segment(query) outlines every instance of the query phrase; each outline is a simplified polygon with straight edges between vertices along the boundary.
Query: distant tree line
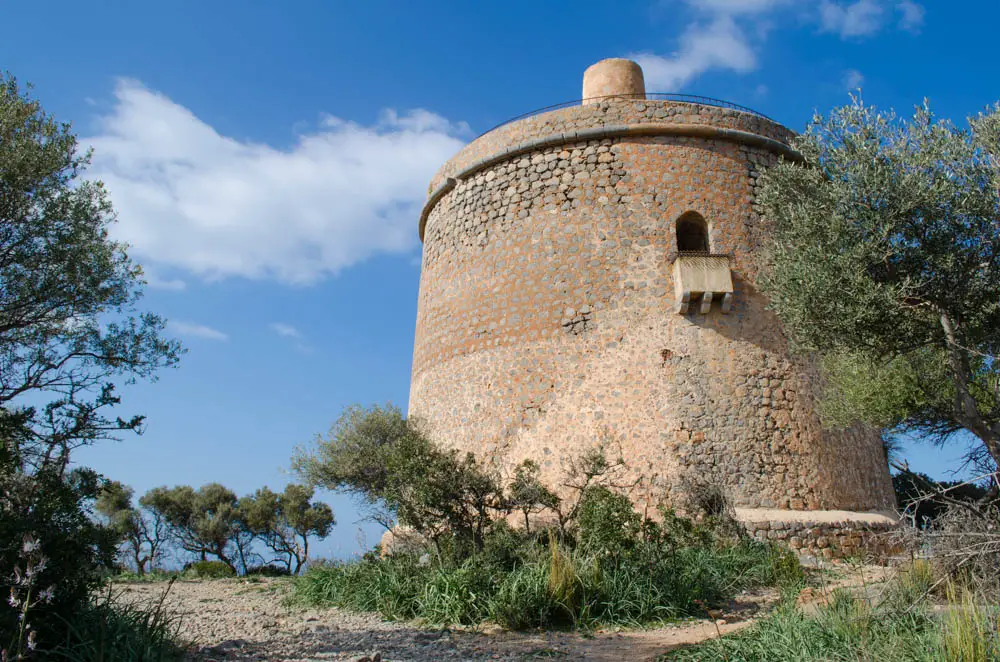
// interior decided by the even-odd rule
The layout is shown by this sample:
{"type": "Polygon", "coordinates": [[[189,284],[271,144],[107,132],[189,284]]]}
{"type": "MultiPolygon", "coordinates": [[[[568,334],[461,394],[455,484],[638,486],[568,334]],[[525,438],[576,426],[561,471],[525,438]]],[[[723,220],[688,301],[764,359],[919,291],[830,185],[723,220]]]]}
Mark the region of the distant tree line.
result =
{"type": "Polygon", "coordinates": [[[190,486],[160,487],[149,490],[136,501],[133,488],[116,481],[110,481],[103,488],[95,504],[95,511],[118,538],[119,559],[141,575],[160,566],[170,551],[179,552],[199,561],[214,560],[222,562],[236,574],[246,574],[261,566],[281,567],[290,574],[298,574],[308,558],[310,538],[326,539],[336,522],[330,505],[313,500],[314,489],[291,483],[279,494],[265,487],[239,499],[232,490],[218,483],[211,483],[196,489],[190,486]],[[267,557],[256,551],[263,548],[267,557]]]}

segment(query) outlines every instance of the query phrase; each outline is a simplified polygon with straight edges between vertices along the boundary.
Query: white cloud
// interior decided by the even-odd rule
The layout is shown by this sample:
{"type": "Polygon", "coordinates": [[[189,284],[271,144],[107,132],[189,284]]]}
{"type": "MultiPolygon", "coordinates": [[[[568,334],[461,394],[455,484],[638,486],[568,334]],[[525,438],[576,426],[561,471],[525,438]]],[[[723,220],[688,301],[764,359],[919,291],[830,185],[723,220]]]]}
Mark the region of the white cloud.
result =
{"type": "Polygon", "coordinates": [[[918,33],[924,22],[925,12],[925,8],[919,4],[911,0],[903,0],[897,4],[897,8],[901,15],[899,26],[901,29],[916,33],[918,33]]]}
{"type": "Polygon", "coordinates": [[[728,70],[743,74],[755,70],[759,59],[757,54],[775,25],[790,17],[795,18],[798,25],[818,25],[822,31],[833,32],[845,39],[874,35],[884,27],[889,9],[894,5],[902,15],[898,27],[915,32],[923,20],[924,8],[915,0],[665,0],[670,7],[685,6],[692,12],[692,18],[680,36],[678,49],[671,56],[647,52],[629,55],[643,67],[648,88],[652,91],[675,91],[709,70],[728,70]]]}
{"type": "Polygon", "coordinates": [[[182,291],[186,289],[187,283],[183,280],[172,278],[163,278],[148,268],[144,268],[143,276],[148,286],[153,289],[172,291],[182,291]]]}
{"type": "Polygon", "coordinates": [[[168,330],[183,336],[197,337],[210,340],[221,341],[228,341],[228,335],[213,328],[200,324],[170,320],[168,323],[168,330]]]}
{"type": "Polygon", "coordinates": [[[850,91],[855,91],[860,88],[864,81],[864,77],[862,73],[854,69],[849,69],[844,74],[843,83],[845,88],[850,91]]]}
{"type": "Polygon", "coordinates": [[[112,109],[99,118],[99,133],[87,140],[95,149],[92,173],[106,182],[120,215],[115,237],[131,244],[131,254],[141,263],[181,270],[209,279],[228,277],[271,278],[290,283],[310,283],[380,253],[407,253],[417,245],[416,222],[433,172],[462,146],[467,127],[421,109],[407,112],[384,111],[377,124],[365,126],[328,115],[317,128],[299,134],[294,145],[286,149],[225,137],[184,107],[132,80],[119,80],[112,109]]]}
{"type": "Polygon", "coordinates": [[[756,68],[757,62],[755,54],[744,35],[732,17],[720,15],[707,25],[693,25],[682,35],[678,52],[666,57],[648,53],[642,53],[630,55],[643,69],[647,89],[651,91],[678,91],[697,76],[711,69],[725,69],[746,73],[756,68]]]}
{"type": "Polygon", "coordinates": [[[769,11],[779,6],[791,4],[795,0],[686,0],[693,8],[728,14],[751,14],[769,11]]]}
{"type": "Polygon", "coordinates": [[[287,338],[294,342],[294,347],[299,351],[306,354],[310,354],[314,351],[309,344],[305,342],[305,337],[300,331],[293,326],[288,324],[275,322],[270,324],[269,328],[278,335],[282,337],[287,338]]]}
{"type": "Polygon", "coordinates": [[[268,327],[280,336],[296,339],[302,339],[302,334],[294,327],[290,325],[282,323],[272,323],[268,327]]]}
{"type": "Polygon", "coordinates": [[[881,30],[884,14],[884,8],[879,0],[859,0],[843,5],[827,0],[823,0],[820,6],[820,20],[821,28],[825,31],[839,34],[843,38],[857,37],[871,35],[881,30]]]}

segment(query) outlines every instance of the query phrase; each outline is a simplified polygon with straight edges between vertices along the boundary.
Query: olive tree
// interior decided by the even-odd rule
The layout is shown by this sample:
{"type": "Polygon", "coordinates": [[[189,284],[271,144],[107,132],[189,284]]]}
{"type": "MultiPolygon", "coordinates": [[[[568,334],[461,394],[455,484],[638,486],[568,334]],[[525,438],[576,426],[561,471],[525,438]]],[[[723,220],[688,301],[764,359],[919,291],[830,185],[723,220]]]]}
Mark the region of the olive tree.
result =
{"type": "Polygon", "coordinates": [[[291,574],[298,574],[308,558],[310,537],[322,539],[327,537],[335,524],[334,513],[328,504],[313,501],[314,488],[290,483],[282,493],[276,493],[265,487],[258,490],[253,494],[239,500],[240,516],[244,526],[269,549],[275,553],[291,574]]]}
{"type": "MultiPolygon", "coordinates": [[[[110,239],[109,232],[117,217],[104,185],[82,177],[90,162],[90,152],[81,151],[71,125],[55,121],[10,75],[0,75],[0,589],[11,596],[0,607],[0,633],[22,622],[28,595],[45,589],[46,600],[32,608],[33,630],[39,633],[39,647],[59,638],[68,617],[80,610],[99,580],[101,566],[110,561],[109,538],[89,517],[102,482],[92,471],[70,468],[71,451],[78,446],[141,429],[143,417],[114,415],[109,411],[120,402],[115,387],[139,379],[153,379],[158,369],[175,365],[182,352],[180,344],[162,337],[164,319],[137,309],[143,286],[142,271],[128,256],[125,245],[110,239]]],[[[21,653],[19,644],[5,653],[13,657],[21,653]]]]}
{"type": "Polygon", "coordinates": [[[167,524],[172,540],[183,550],[195,555],[201,560],[206,560],[209,555],[214,556],[232,569],[235,573],[239,571],[237,561],[246,570],[251,540],[242,526],[237,498],[234,492],[219,483],[210,483],[196,490],[189,486],[163,487],[153,488],[140,498],[140,504],[161,517],[167,524]]]}
{"type": "Polygon", "coordinates": [[[148,569],[153,569],[162,555],[168,532],[166,520],[161,512],[146,507],[136,508],[133,500],[134,490],[118,481],[109,481],[103,486],[95,504],[95,511],[104,518],[106,525],[119,537],[121,551],[135,567],[138,575],[143,576],[148,569]]]}
{"type": "Polygon", "coordinates": [[[925,103],[907,120],[855,100],[850,104],[815,118],[793,144],[802,156],[802,162],[785,161],[766,171],[761,178],[759,201],[765,218],[773,224],[774,238],[763,262],[761,285],[794,344],[821,353],[828,383],[823,412],[828,423],[846,425],[858,420],[895,431],[918,431],[942,442],[963,431],[979,440],[972,457],[995,467],[1000,458],[1000,265],[1000,106],[971,119],[967,128],[936,118],[925,103]]]}
{"type": "Polygon", "coordinates": [[[333,490],[344,489],[359,495],[374,508],[373,518],[388,529],[396,523],[411,527],[437,544],[447,535],[471,543],[477,550],[482,548],[486,533],[495,518],[505,516],[513,510],[513,502],[505,492],[500,476],[479,466],[471,454],[462,455],[453,449],[438,448],[414,422],[404,418],[398,408],[390,406],[365,409],[355,406],[347,409],[333,426],[328,437],[318,439],[312,448],[299,450],[293,460],[293,466],[306,483],[333,490]]]}

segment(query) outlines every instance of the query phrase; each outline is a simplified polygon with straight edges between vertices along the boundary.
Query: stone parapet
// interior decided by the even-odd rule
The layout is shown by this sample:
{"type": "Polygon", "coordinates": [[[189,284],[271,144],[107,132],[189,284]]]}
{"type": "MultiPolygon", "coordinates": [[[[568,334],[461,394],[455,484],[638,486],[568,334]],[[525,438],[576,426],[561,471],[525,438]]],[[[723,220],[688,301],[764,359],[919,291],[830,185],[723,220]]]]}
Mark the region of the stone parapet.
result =
{"type": "Polygon", "coordinates": [[[454,177],[474,163],[504,154],[516,146],[533,141],[561,136],[573,136],[574,132],[591,131],[611,126],[656,125],[662,128],[669,125],[733,130],[742,134],[754,135],[788,146],[794,133],[781,125],[759,115],[734,109],[662,99],[635,100],[627,98],[611,99],[547,112],[499,126],[466,145],[436,173],[429,186],[429,192],[435,191],[450,177],[454,177]]]}

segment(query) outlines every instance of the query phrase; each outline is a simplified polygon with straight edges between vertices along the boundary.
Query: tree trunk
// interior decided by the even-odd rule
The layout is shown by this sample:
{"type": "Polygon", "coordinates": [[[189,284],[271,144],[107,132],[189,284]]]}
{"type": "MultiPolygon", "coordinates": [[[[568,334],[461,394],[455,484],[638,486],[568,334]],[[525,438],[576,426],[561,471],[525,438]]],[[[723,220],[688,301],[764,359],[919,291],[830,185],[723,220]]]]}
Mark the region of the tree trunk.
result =
{"type": "Polygon", "coordinates": [[[978,406],[969,388],[972,377],[967,352],[959,341],[958,330],[946,312],[941,312],[940,321],[946,337],[948,361],[956,394],[955,409],[956,420],[964,427],[981,440],[997,466],[1000,466],[1000,429],[995,425],[990,425],[979,411],[978,406]]]}
{"type": "Polygon", "coordinates": [[[145,572],[144,568],[145,564],[145,559],[143,559],[139,550],[135,550],[134,555],[134,561],[136,565],[138,577],[144,576],[145,572]]]}

